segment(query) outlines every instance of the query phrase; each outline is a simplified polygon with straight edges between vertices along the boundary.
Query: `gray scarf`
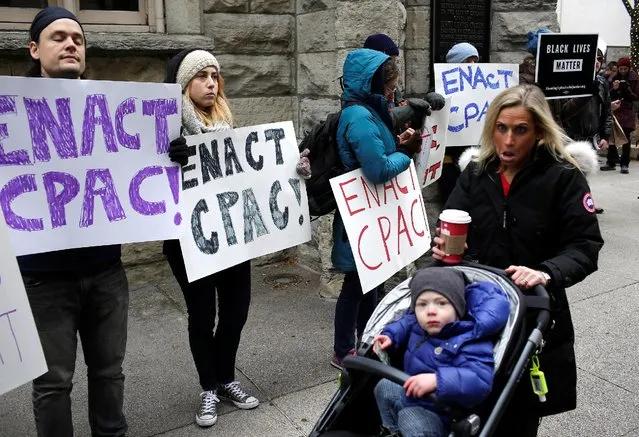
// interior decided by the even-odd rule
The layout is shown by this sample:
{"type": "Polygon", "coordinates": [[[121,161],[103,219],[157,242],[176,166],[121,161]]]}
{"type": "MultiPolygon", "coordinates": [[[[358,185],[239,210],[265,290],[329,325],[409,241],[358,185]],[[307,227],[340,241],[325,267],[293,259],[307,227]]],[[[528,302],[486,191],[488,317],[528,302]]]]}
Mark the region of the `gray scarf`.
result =
{"type": "Polygon", "coordinates": [[[195,109],[191,100],[185,96],[183,96],[182,107],[182,117],[183,135],[194,135],[202,133],[214,132],[231,129],[233,128],[226,121],[216,121],[213,126],[205,126],[197,115],[195,109]]]}

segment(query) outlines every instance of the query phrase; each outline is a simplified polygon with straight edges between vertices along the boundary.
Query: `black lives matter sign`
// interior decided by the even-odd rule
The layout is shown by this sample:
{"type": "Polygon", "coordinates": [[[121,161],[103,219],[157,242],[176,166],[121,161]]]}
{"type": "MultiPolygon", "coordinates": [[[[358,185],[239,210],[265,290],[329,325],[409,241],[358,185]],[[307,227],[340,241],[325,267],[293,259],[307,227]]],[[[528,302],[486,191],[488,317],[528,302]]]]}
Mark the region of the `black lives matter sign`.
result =
{"type": "Polygon", "coordinates": [[[548,99],[579,97],[592,95],[592,84],[594,80],[598,35],[554,34],[540,34],[537,57],[536,72],[536,82],[542,89],[548,99]]]}

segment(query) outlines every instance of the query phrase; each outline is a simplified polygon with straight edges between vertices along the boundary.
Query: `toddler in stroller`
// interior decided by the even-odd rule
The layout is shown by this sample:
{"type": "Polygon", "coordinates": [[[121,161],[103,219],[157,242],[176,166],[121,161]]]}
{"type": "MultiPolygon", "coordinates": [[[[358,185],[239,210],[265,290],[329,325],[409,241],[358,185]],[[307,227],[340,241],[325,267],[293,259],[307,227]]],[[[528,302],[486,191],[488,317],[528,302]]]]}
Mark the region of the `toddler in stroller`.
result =
{"type": "MultiPolygon", "coordinates": [[[[466,405],[452,405],[430,394],[425,397],[437,408],[446,412],[446,421],[450,421],[450,436],[459,437],[479,436],[488,437],[492,434],[512,396],[532,356],[539,351],[543,341],[543,334],[549,325],[549,299],[546,290],[539,285],[524,296],[502,270],[475,264],[463,264],[446,268],[462,272],[469,283],[489,282],[500,288],[507,298],[510,309],[508,319],[505,326],[498,335],[493,349],[494,363],[493,390],[484,401],[471,409],[466,405]]],[[[386,379],[403,386],[411,376],[398,369],[404,369],[404,354],[394,348],[388,349],[388,357],[382,350],[379,358],[373,349],[374,338],[389,324],[402,318],[411,305],[409,278],[386,295],[369,320],[356,355],[345,358],[345,370],[340,376],[340,386],[311,432],[310,437],[367,437],[378,435],[382,423],[374,394],[375,388],[381,379],[386,379]]],[[[473,306],[469,299],[468,306],[473,306]]]]}
{"type": "Polygon", "coordinates": [[[499,287],[489,282],[479,282],[467,285],[463,273],[458,270],[439,267],[432,267],[419,270],[409,283],[411,298],[411,310],[398,320],[386,326],[380,335],[375,337],[374,344],[379,344],[382,350],[404,351],[404,369],[410,376],[403,387],[387,379],[380,380],[374,391],[384,428],[382,435],[410,437],[446,437],[450,420],[448,412],[441,407],[442,403],[460,405],[467,408],[474,407],[487,397],[492,387],[494,362],[493,357],[493,338],[506,324],[510,310],[508,299],[499,287]],[[434,392],[440,403],[435,403],[423,396],[434,392]]]}

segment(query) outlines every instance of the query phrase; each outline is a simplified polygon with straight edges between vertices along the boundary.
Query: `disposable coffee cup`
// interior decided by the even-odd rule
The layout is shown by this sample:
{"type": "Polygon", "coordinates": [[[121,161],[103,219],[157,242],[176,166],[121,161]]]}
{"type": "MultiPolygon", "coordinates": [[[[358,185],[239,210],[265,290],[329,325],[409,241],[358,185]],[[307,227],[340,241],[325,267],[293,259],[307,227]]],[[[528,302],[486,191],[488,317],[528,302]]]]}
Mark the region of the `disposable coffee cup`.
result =
{"type": "Polygon", "coordinates": [[[458,264],[462,262],[469,226],[472,220],[469,214],[462,210],[448,209],[441,212],[439,217],[440,221],[440,235],[444,242],[441,250],[446,254],[442,261],[448,264],[458,264]]]}

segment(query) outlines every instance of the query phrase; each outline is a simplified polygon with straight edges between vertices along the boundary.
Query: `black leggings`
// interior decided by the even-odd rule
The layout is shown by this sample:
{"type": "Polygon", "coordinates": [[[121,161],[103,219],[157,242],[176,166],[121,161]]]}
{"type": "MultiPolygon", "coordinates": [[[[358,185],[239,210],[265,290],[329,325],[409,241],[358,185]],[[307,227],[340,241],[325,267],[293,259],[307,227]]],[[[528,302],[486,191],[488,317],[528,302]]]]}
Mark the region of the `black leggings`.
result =
{"type": "Polygon", "coordinates": [[[215,389],[220,384],[224,384],[234,380],[236,357],[242,331],[248,316],[251,294],[251,283],[250,260],[190,283],[188,282],[182,256],[168,256],[169,265],[182,290],[188,311],[188,321],[189,343],[202,388],[206,391],[215,389]],[[219,301],[219,318],[216,330],[216,296],[219,301]]]}

